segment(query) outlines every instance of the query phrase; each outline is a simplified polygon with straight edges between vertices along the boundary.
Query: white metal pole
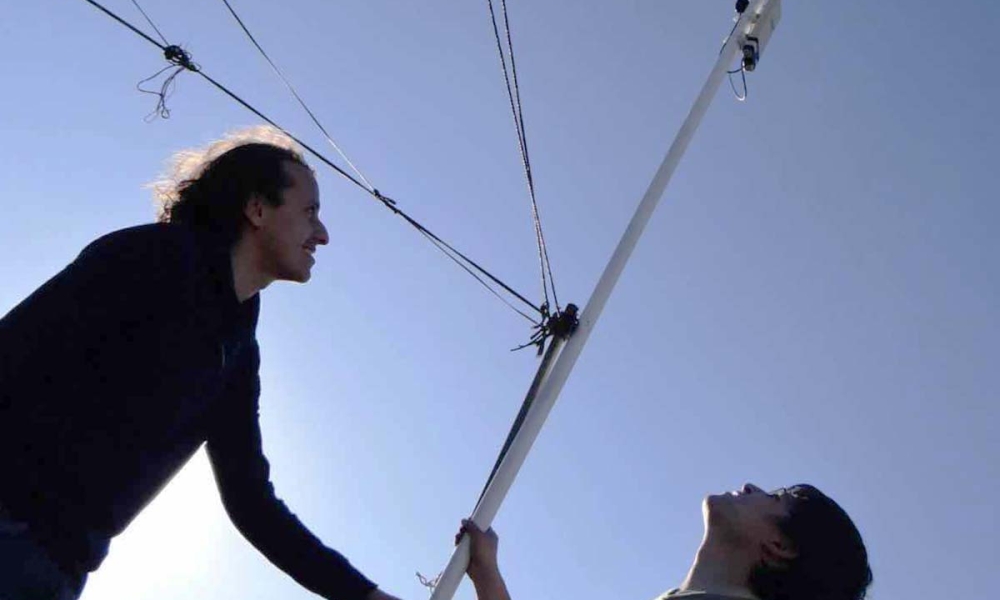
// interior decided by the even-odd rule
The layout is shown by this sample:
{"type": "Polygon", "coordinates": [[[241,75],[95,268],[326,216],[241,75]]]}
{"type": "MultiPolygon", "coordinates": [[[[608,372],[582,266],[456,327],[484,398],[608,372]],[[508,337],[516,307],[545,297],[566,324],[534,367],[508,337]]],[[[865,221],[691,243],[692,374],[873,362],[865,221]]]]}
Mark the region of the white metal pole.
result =
{"type": "MultiPolygon", "coordinates": [[[[489,527],[569,375],[643,231],[729,67],[741,50],[752,22],[771,0],[755,0],[739,18],[733,34],[724,46],[706,82],[655,175],[594,290],[589,302],[581,314],[579,326],[566,343],[543,382],[533,405],[481,502],[471,518],[482,529],[489,527]]],[[[467,537],[460,542],[434,590],[430,600],[450,600],[458,587],[469,561],[469,546],[467,537]]]]}

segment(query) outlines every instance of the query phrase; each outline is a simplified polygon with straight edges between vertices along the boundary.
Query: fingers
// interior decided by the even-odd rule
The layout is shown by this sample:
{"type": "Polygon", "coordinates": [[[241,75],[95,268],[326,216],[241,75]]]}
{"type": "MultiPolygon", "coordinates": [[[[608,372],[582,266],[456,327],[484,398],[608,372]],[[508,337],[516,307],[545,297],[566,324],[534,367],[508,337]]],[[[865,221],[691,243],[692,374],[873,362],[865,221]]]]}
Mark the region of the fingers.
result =
{"type": "Polygon", "coordinates": [[[463,519],[460,531],[460,534],[468,534],[472,537],[478,537],[483,536],[496,539],[497,535],[491,526],[484,532],[472,519],[463,519]]]}
{"type": "Polygon", "coordinates": [[[460,542],[463,535],[468,535],[475,545],[486,543],[495,546],[498,541],[498,536],[491,526],[484,532],[472,519],[462,519],[460,530],[456,536],[456,545],[460,542]]]}
{"type": "Polygon", "coordinates": [[[475,522],[471,519],[463,519],[461,522],[461,531],[464,532],[482,533],[482,531],[475,522]]]}
{"type": "Polygon", "coordinates": [[[462,519],[460,529],[455,538],[455,544],[458,545],[464,535],[469,535],[471,539],[476,534],[481,533],[481,531],[471,519],[462,519]]]}

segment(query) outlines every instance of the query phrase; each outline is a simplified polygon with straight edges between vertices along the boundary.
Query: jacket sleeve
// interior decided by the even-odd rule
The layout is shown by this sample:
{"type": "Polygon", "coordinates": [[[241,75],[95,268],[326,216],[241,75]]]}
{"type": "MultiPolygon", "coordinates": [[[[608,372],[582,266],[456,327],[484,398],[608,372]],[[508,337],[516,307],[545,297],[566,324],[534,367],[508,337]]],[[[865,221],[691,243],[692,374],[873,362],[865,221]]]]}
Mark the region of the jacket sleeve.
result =
{"type": "Polygon", "coordinates": [[[361,600],[377,587],[351,565],[341,554],[323,545],[299,520],[276,495],[269,479],[269,465],[263,454],[258,415],[259,385],[258,369],[259,353],[255,345],[245,351],[236,372],[231,376],[208,438],[207,449],[224,507],[234,524],[244,537],[269,560],[305,588],[329,600],[361,600]]]}

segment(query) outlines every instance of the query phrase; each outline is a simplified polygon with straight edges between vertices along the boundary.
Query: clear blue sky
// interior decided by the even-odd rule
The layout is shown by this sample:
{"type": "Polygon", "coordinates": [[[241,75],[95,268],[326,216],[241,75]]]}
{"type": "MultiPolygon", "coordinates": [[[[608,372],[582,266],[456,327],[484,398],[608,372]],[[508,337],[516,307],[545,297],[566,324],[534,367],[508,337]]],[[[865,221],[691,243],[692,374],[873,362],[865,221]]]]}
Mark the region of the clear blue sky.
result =
{"type": "MultiPolygon", "coordinates": [[[[501,536],[501,561],[515,600],[566,598],[647,600],[682,580],[701,535],[700,498],[751,481],[770,487],[807,480],[826,490],[852,513],[867,540],[876,577],[872,598],[985,597],[1000,565],[998,548],[1000,275],[996,184],[998,7],[994,2],[786,2],[782,22],[741,105],[725,86],[717,97],[496,523],[501,536]]],[[[415,600],[425,595],[413,572],[436,573],[449,558],[452,533],[472,507],[538,362],[530,352],[508,353],[530,333],[523,323],[392,215],[326,169],[320,169],[324,214],[332,235],[307,286],[275,285],[264,293],[261,323],[264,440],[278,491],[313,530],[391,592],[415,600]]],[[[534,298],[538,279],[527,200],[485,2],[420,3],[380,0],[233,1],[245,20],[365,174],[406,209],[534,298]]],[[[83,2],[9,2],[0,21],[0,93],[1,311],[6,312],[104,232],[153,219],[148,183],[171,153],[257,121],[190,73],[179,77],[170,121],[143,122],[155,101],[133,87],[163,64],[154,49],[83,2]]],[[[538,1],[509,2],[539,201],[561,299],[584,304],[628,219],[700,87],[731,24],[729,0],[538,1]]],[[[311,596],[257,555],[225,518],[201,453],[117,541],[83,598],[305,599],[311,596]]],[[[143,5],[170,40],[184,44],[207,71],[319,147],[323,141],[218,2],[146,0],[143,5]]],[[[106,1],[136,24],[142,18],[127,0],[106,1]]]]}

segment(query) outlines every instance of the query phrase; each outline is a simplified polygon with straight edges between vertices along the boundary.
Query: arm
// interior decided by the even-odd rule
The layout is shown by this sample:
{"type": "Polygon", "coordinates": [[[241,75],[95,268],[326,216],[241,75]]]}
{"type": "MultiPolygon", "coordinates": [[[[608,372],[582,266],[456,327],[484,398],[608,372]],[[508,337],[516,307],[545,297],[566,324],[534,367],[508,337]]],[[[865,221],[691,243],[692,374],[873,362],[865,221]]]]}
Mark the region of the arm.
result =
{"type": "Polygon", "coordinates": [[[339,553],[324,546],[276,496],[269,480],[269,465],[263,454],[258,418],[259,381],[257,377],[258,354],[255,346],[245,351],[242,367],[233,375],[213,424],[207,445],[208,453],[225,508],[233,523],[246,539],[274,564],[304,587],[325,598],[339,600],[382,600],[383,594],[339,553]]]}
{"type": "Polygon", "coordinates": [[[456,544],[463,534],[469,536],[471,544],[470,553],[470,560],[467,572],[474,585],[478,600],[511,600],[510,596],[503,578],[499,570],[497,558],[498,536],[491,528],[484,532],[477,527],[471,520],[464,520],[456,544]]]}

